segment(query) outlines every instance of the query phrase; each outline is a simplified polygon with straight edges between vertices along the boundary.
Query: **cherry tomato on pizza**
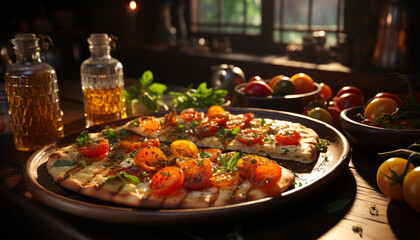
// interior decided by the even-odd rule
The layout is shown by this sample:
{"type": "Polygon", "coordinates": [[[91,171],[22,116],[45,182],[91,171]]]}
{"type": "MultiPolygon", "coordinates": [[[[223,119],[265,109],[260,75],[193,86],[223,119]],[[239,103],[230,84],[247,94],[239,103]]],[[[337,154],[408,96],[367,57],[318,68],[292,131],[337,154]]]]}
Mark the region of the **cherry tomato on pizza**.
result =
{"type": "Polygon", "coordinates": [[[218,127],[218,125],[216,122],[210,121],[204,121],[206,122],[201,122],[198,126],[193,129],[191,135],[193,136],[201,139],[202,138],[213,136],[216,131],[218,127]]]}
{"type": "Polygon", "coordinates": [[[239,179],[239,172],[234,170],[229,170],[222,168],[218,169],[214,169],[212,177],[210,179],[210,183],[216,186],[221,187],[230,186],[238,183],[239,179]]]}
{"type": "Polygon", "coordinates": [[[264,138],[264,134],[263,131],[255,129],[243,129],[239,131],[235,138],[236,138],[236,140],[248,146],[255,145],[253,144],[261,143],[264,138]]]}
{"type": "Polygon", "coordinates": [[[141,169],[145,171],[153,171],[160,166],[161,166],[161,161],[167,161],[167,158],[163,151],[157,147],[151,146],[143,148],[135,155],[134,160],[135,164],[141,169]]]}
{"type": "Polygon", "coordinates": [[[104,138],[100,138],[102,139],[92,139],[86,140],[82,143],[81,144],[77,144],[77,151],[82,155],[89,158],[98,158],[104,156],[108,153],[109,149],[109,141],[104,138]]]}
{"type": "Polygon", "coordinates": [[[180,168],[171,166],[163,168],[156,173],[152,178],[149,184],[149,186],[152,192],[157,195],[162,196],[166,196],[173,192],[177,190],[181,187],[184,180],[184,174],[181,170],[180,168]]]}
{"type": "Polygon", "coordinates": [[[177,158],[184,157],[193,158],[197,158],[198,156],[198,150],[197,146],[193,143],[187,140],[177,140],[170,144],[172,154],[177,158]]]}
{"type": "Polygon", "coordinates": [[[153,146],[158,147],[160,146],[160,141],[157,139],[147,139],[144,137],[139,135],[133,134],[129,134],[131,135],[123,136],[120,140],[120,148],[125,150],[128,152],[149,146],[153,146]]]}
{"type": "Polygon", "coordinates": [[[184,174],[184,178],[183,185],[188,188],[193,189],[197,189],[201,188],[207,184],[210,180],[213,174],[212,164],[210,160],[205,158],[191,159],[185,160],[180,163],[180,168],[184,174]]]}
{"type": "Polygon", "coordinates": [[[139,124],[145,128],[146,130],[151,131],[156,131],[160,129],[161,127],[160,121],[156,118],[153,116],[145,116],[147,117],[143,117],[139,118],[139,124]]]}
{"type": "Polygon", "coordinates": [[[240,176],[245,177],[249,177],[251,174],[253,169],[258,166],[263,164],[267,164],[269,160],[268,158],[263,157],[255,155],[247,155],[249,156],[245,156],[239,159],[237,164],[236,167],[237,168],[240,175],[240,176]]]}
{"type": "Polygon", "coordinates": [[[212,118],[220,115],[224,113],[225,111],[226,110],[222,107],[218,105],[214,105],[210,107],[209,106],[207,113],[207,117],[212,118]]]}
{"type": "Polygon", "coordinates": [[[286,146],[289,145],[300,145],[300,142],[301,136],[297,131],[293,130],[291,131],[286,131],[282,133],[275,135],[275,138],[278,144],[286,146]]]}
{"type": "Polygon", "coordinates": [[[277,183],[280,179],[282,174],[282,170],[280,166],[276,163],[270,161],[266,164],[262,164],[253,168],[252,172],[249,179],[251,183],[252,186],[259,188],[268,188],[273,186],[277,184],[277,183]]]}
{"type": "Polygon", "coordinates": [[[186,109],[182,111],[181,110],[180,116],[187,122],[191,121],[198,120],[202,119],[203,117],[201,113],[196,111],[193,109],[186,109]]]}

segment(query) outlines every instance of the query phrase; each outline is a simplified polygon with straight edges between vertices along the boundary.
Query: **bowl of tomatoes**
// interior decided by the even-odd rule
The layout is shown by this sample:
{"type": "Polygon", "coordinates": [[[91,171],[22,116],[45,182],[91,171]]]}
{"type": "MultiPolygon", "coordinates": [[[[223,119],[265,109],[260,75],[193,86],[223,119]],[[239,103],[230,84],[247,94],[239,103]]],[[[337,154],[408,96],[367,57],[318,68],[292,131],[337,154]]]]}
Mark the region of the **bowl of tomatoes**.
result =
{"type": "Polygon", "coordinates": [[[420,140],[420,111],[415,109],[411,104],[401,100],[397,95],[390,93],[379,93],[363,106],[349,108],[342,111],[340,115],[340,125],[346,136],[353,142],[359,146],[369,147],[373,147],[381,149],[404,148],[417,141],[420,140]]]}
{"type": "Polygon", "coordinates": [[[264,80],[257,76],[250,78],[248,82],[242,83],[236,86],[234,90],[235,94],[234,105],[241,107],[250,107],[272,109],[300,113],[306,105],[315,99],[321,90],[320,84],[313,81],[312,78],[305,74],[300,73],[289,78],[283,75],[278,75],[268,80],[264,80]]]}

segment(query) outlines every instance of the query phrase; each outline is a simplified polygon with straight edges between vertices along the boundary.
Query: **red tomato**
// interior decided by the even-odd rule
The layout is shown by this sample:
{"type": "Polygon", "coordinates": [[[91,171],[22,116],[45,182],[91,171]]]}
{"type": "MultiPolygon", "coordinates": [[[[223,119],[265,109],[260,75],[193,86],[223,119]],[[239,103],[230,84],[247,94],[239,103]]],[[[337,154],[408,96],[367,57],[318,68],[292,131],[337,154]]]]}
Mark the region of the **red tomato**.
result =
{"type": "Polygon", "coordinates": [[[230,112],[226,111],[219,113],[217,116],[209,117],[209,120],[218,124],[218,126],[225,126],[227,121],[229,120],[230,112]]]}
{"type": "Polygon", "coordinates": [[[231,129],[233,129],[239,127],[241,129],[245,126],[245,122],[244,121],[239,119],[234,119],[236,120],[231,120],[226,122],[226,128],[231,129]]]}
{"type": "Polygon", "coordinates": [[[244,130],[240,130],[238,134],[236,136],[236,140],[248,146],[249,146],[262,142],[263,138],[264,138],[264,134],[262,131],[254,129],[242,129],[244,130]]]}
{"type": "Polygon", "coordinates": [[[181,187],[184,180],[184,173],[177,167],[169,166],[171,167],[166,167],[158,171],[152,178],[149,184],[149,186],[152,192],[157,195],[162,196],[166,196],[173,192],[181,187]]]}
{"type": "Polygon", "coordinates": [[[251,183],[252,186],[259,188],[268,188],[273,186],[277,184],[277,183],[280,179],[282,174],[282,170],[280,166],[276,163],[270,161],[266,164],[263,164],[258,166],[254,168],[251,174],[249,179],[251,183]]]}
{"type": "Polygon", "coordinates": [[[160,160],[161,161],[167,161],[166,155],[157,147],[154,147],[150,146],[141,149],[134,158],[134,161],[136,165],[140,168],[145,171],[155,171],[157,166],[158,168],[160,160]]]}
{"type": "Polygon", "coordinates": [[[166,122],[167,123],[171,126],[176,126],[177,124],[177,114],[174,110],[173,112],[168,113],[170,114],[165,114],[165,118],[166,122]]]}
{"type": "Polygon", "coordinates": [[[295,131],[287,131],[287,132],[280,134],[275,135],[275,138],[278,143],[282,145],[299,145],[301,137],[299,133],[295,131]]]}
{"type": "Polygon", "coordinates": [[[359,95],[352,93],[345,93],[336,98],[335,103],[336,101],[336,106],[341,110],[343,110],[347,108],[359,106],[363,106],[364,105],[364,101],[359,95]]]}
{"type": "Polygon", "coordinates": [[[364,96],[362,92],[359,88],[352,86],[346,86],[342,88],[341,88],[336,95],[336,97],[340,97],[342,95],[346,93],[352,93],[358,95],[364,102],[364,96]]]}
{"type": "Polygon", "coordinates": [[[328,112],[330,113],[332,120],[332,125],[336,127],[339,126],[339,119],[341,111],[338,107],[334,106],[329,106],[328,108],[328,112]]]}
{"type": "Polygon", "coordinates": [[[203,117],[201,113],[196,111],[193,109],[186,109],[182,111],[181,110],[180,116],[187,122],[197,120],[203,119],[201,118],[203,117]]]}
{"type": "Polygon", "coordinates": [[[377,93],[373,98],[373,99],[378,98],[388,98],[394,100],[398,105],[399,106],[403,105],[403,100],[402,102],[401,98],[394,94],[386,92],[380,92],[382,93],[377,93]]]}
{"type": "Polygon", "coordinates": [[[218,127],[218,125],[216,122],[210,121],[206,121],[208,122],[201,122],[200,125],[195,128],[191,134],[191,135],[196,137],[199,138],[203,138],[213,136],[216,131],[218,127]]]}
{"type": "Polygon", "coordinates": [[[411,128],[413,124],[413,121],[410,119],[404,118],[406,119],[400,119],[395,123],[401,126],[403,126],[407,128],[411,128]]]}
{"type": "Polygon", "coordinates": [[[202,187],[206,185],[209,181],[213,174],[212,165],[210,160],[203,158],[205,159],[191,159],[183,161],[180,165],[181,170],[184,174],[184,178],[183,185],[188,188],[193,189],[197,189],[202,187]]]}
{"type": "Polygon", "coordinates": [[[319,100],[320,102],[324,102],[325,101],[331,97],[332,97],[332,91],[330,87],[324,83],[320,83],[320,86],[321,90],[318,95],[319,100]]]}
{"type": "Polygon", "coordinates": [[[255,96],[268,96],[273,94],[273,91],[268,84],[261,80],[253,81],[249,82],[245,85],[244,92],[246,95],[255,96]]]}
{"type": "Polygon", "coordinates": [[[294,75],[289,79],[294,83],[295,89],[294,93],[297,94],[305,93],[309,92],[314,91],[314,82],[312,78],[308,75],[303,73],[299,73],[294,75]]]}
{"type": "Polygon", "coordinates": [[[109,144],[108,140],[104,139],[91,139],[86,141],[82,144],[77,146],[77,151],[84,156],[90,158],[97,158],[103,156],[107,154],[109,150],[109,144]]]}
{"type": "Polygon", "coordinates": [[[257,81],[262,81],[263,79],[259,76],[252,76],[249,80],[248,82],[257,81]]]}
{"type": "Polygon", "coordinates": [[[364,111],[364,118],[367,119],[375,120],[380,116],[383,114],[391,114],[398,106],[397,102],[389,98],[376,98],[369,102],[364,111]]]}
{"type": "Polygon", "coordinates": [[[158,139],[146,139],[145,137],[137,135],[132,134],[124,137],[120,140],[120,148],[121,148],[129,152],[142,148],[149,146],[152,146],[159,147],[160,143],[158,139]]]}

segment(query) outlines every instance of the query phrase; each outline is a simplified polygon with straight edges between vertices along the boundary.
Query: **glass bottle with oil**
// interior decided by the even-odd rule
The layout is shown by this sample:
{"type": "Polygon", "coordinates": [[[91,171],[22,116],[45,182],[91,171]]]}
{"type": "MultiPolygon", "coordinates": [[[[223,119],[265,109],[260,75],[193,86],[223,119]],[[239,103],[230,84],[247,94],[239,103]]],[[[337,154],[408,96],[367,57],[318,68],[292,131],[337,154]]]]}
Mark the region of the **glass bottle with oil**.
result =
{"type": "Polygon", "coordinates": [[[47,63],[41,61],[40,54],[40,44],[47,46],[51,43],[51,39],[42,37],[41,40],[34,34],[17,34],[12,41],[16,55],[16,63],[9,66],[5,73],[5,85],[9,107],[9,111],[12,121],[12,129],[15,147],[19,150],[24,151],[32,151],[63,136],[62,112],[59,103],[59,91],[55,69],[47,63]]]}
{"type": "Polygon", "coordinates": [[[109,121],[126,117],[126,110],[124,94],[124,88],[123,67],[120,61],[110,56],[111,44],[115,41],[106,34],[102,33],[93,33],[88,39],[89,45],[89,49],[91,53],[91,57],[84,61],[81,66],[81,81],[84,98],[84,109],[87,127],[109,121]]]}

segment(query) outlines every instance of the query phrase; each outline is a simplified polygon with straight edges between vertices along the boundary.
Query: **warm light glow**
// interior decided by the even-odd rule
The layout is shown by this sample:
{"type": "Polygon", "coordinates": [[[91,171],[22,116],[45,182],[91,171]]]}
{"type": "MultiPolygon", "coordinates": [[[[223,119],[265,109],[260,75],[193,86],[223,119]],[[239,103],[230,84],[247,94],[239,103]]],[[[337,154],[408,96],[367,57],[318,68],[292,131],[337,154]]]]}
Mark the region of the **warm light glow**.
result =
{"type": "Polygon", "coordinates": [[[136,10],[137,6],[137,3],[134,1],[130,1],[129,6],[130,9],[132,10],[136,10]]]}

